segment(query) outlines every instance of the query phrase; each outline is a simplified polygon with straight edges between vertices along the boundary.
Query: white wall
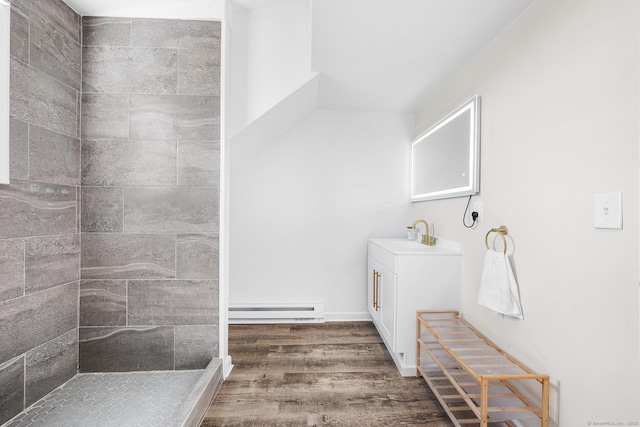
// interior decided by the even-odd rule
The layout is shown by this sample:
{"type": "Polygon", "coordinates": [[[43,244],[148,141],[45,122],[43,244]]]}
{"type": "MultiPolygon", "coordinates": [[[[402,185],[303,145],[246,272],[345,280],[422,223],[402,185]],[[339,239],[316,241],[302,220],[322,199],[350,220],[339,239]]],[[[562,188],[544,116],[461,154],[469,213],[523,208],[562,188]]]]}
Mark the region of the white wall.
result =
{"type": "Polygon", "coordinates": [[[175,19],[218,20],[224,20],[226,0],[186,0],[174,1],[140,0],[133,1],[129,0],[65,0],[66,3],[82,16],[102,16],[149,18],[175,19]]]}
{"type": "Polygon", "coordinates": [[[475,199],[484,201],[484,221],[474,230],[466,230],[460,222],[467,198],[461,198],[415,204],[412,215],[434,221],[442,235],[465,242],[462,308],[465,317],[493,340],[533,369],[551,374],[553,425],[567,427],[607,422],[640,422],[638,271],[639,267],[639,52],[640,4],[635,0],[620,0],[613,3],[599,0],[538,0],[515,22],[418,112],[416,135],[476,92],[482,97],[481,193],[475,199]],[[487,229],[507,224],[525,319],[521,321],[501,318],[476,304],[487,229]],[[624,195],[624,230],[593,229],[594,193],[622,191],[624,195]]]}
{"type": "Polygon", "coordinates": [[[410,223],[408,193],[409,141],[413,132],[413,115],[397,114],[342,112],[314,110],[302,119],[281,137],[269,142],[268,146],[256,148],[261,155],[241,154],[243,150],[231,143],[230,272],[230,303],[324,303],[329,319],[369,319],[366,309],[366,241],[370,236],[400,236],[410,223]]]}
{"type": "Polygon", "coordinates": [[[248,60],[249,11],[239,6],[234,2],[227,0],[227,31],[228,55],[226,88],[229,95],[227,100],[226,121],[227,136],[232,137],[248,124],[248,99],[247,86],[248,60]]]}
{"type": "Polygon", "coordinates": [[[228,6],[228,16],[231,27],[230,90],[233,94],[229,107],[229,135],[233,136],[306,82],[315,74],[310,71],[311,52],[310,47],[310,4],[308,0],[270,0],[266,2],[248,2],[246,9],[232,2],[228,6]]]}

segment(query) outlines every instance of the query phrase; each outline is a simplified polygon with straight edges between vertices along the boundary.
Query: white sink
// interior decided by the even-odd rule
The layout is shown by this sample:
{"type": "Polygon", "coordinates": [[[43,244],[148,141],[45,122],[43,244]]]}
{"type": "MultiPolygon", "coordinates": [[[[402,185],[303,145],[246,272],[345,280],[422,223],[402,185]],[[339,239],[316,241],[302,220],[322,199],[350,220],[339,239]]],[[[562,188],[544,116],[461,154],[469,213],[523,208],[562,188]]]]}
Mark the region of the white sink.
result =
{"type": "Polygon", "coordinates": [[[417,241],[399,238],[375,238],[370,240],[371,242],[395,254],[431,254],[435,255],[440,254],[457,254],[462,253],[462,248],[460,243],[440,238],[436,238],[436,245],[432,246],[425,245],[417,241]]]}

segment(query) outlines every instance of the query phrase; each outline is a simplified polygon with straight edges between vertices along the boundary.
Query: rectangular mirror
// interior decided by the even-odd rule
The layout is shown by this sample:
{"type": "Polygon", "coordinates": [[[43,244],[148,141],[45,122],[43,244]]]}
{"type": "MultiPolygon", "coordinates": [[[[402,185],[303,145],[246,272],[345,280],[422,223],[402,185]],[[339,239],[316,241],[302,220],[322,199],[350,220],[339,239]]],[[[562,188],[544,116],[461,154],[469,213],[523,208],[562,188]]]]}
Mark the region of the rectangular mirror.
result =
{"type": "Polygon", "coordinates": [[[453,111],[415,139],[412,143],[411,170],[411,202],[463,196],[477,194],[479,187],[479,98],[477,95],[453,111]]]}
{"type": "Polygon", "coordinates": [[[9,184],[9,113],[10,115],[9,102],[10,94],[9,87],[10,81],[9,77],[10,51],[10,14],[11,10],[10,6],[7,2],[0,0],[0,101],[0,184],[9,184]]]}

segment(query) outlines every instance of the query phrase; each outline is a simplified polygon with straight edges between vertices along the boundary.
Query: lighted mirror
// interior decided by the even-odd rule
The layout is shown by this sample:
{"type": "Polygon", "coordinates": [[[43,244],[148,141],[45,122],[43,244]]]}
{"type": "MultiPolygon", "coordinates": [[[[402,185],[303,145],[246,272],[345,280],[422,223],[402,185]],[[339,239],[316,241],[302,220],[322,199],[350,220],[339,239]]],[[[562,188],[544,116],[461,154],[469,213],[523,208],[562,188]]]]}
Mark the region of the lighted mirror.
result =
{"type": "Polygon", "coordinates": [[[9,89],[9,82],[10,44],[9,40],[10,36],[10,6],[6,1],[0,0],[0,100],[0,184],[9,184],[9,98],[10,94],[9,89]]]}
{"type": "Polygon", "coordinates": [[[477,194],[479,187],[479,97],[476,95],[442,119],[415,139],[412,143],[411,172],[411,202],[456,197],[477,194]]]}

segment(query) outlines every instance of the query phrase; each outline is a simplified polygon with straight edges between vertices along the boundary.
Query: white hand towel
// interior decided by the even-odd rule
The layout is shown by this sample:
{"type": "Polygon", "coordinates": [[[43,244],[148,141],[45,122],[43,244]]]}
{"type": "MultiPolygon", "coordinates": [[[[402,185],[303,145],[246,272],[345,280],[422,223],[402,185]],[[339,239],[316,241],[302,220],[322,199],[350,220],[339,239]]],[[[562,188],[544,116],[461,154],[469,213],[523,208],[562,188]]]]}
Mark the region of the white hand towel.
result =
{"type": "Polygon", "coordinates": [[[522,311],[517,283],[508,258],[504,253],[491,250],[488,250],[484,260],[484,264],[478,297],[478,303],[490,309],[494,312],[517,318],[523,319],[522,311]]]}

